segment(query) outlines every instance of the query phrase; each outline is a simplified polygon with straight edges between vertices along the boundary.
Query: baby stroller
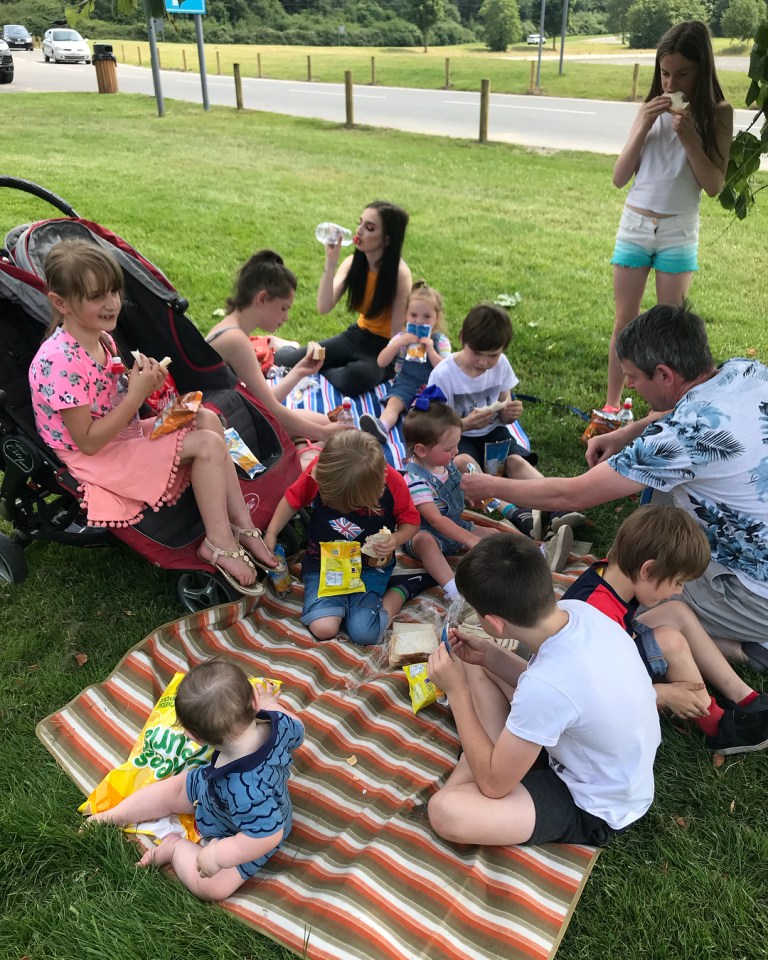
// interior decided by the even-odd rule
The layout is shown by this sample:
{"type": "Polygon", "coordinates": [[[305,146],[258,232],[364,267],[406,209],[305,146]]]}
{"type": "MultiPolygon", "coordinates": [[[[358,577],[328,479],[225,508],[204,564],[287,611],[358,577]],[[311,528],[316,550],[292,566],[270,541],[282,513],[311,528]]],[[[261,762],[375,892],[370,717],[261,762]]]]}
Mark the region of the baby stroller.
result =
{"type": "MultiPolygon", "coordinates": [[[[245,388],[185,315],[188,304],[161,271],[114,233],[79,217],[67,202],[39,185],[2,175],[0,185],[22,190],[46,200],[67,216],[16,227],[7,234],[0,256],[0,471],[0,515],[14,526],[11,538],[0,534],[0,578],[17,584],[28,572],[23,548],[37,539],[90,547],[122,541],[155,565],[179,571],[177,590],[182,607],[192,612],[242,596],[196,554],[204,528],[190,487],[174,506],[148,512],[136,526],[110,529],[88,527],[78,499],[77,483],[36,432],[28,382],[28,368],[51,318],[42,269],[49,248],[64,239],[84,239],[107,248],[119,262],[125,276],[124,304],[113,336],[126,363],[133,348],[158,358],[168,355],[172,359],[171,372],[179,393],[202,389],[204,404],[233,426],[266,469],[253,480],[237,467],[241,485],[255,525],[263,530],[287,486],[300,474],[297,450],[279,424],[245,388]]],[[[288,525],[284,545],[289,556],[300,547],[297,528],[288,525]]]]}

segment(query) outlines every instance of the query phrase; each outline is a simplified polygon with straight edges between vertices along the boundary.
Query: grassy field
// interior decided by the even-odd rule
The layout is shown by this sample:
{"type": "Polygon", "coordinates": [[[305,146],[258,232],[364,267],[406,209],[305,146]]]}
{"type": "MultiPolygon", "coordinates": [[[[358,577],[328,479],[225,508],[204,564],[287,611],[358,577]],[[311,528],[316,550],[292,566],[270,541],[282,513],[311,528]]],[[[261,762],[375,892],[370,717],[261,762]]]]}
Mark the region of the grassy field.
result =
{"type": "MultiPolygon", "coordinates": [[[[4,169],[61,193],[83,215],[113,229],[161,267],[191,303],[191,316],[204,331],[213,324],[212,311],[222,306],[237,267],[252,251],[268,245],[280,251],[301,280],[286,336],[327,337],[348,321],[343,309],[318,319],[313,304],[324,257],[312,234],[315,223],[327,219],[352,226],[364,205],[375,197],[392,198],[412,213],[405,254],[415,277],[424,276],[445,295],[449,330],[454,337],[465,312],[478,301],[519,290],[523,300],[511,317],[517,334],[508,354],[525,392],[587,408],[602,400],[612,309],[609,259],[623,195],[610,186],[611,158],[586,154],[556,154],[362,129],[214,108],[208,115],[193,105],[170,101],[162,121],[147,97],[31,94],[4,98],[4,169]]],[[[121,548],[92,552],[38,544],[28,550],[29,578],[19,586],[0,585],[0,792],[0,957],[16,960],[178,960],[281,960],[287,954],[218,909],[203,906],[165,877],[134,870],[134,849],[113,833],[78,834],[80,794],[34,737],[34,725],[86,687],[105,678],[125,651],[159,624],[179,616],[173,577],[121,548]]],[[[765,824],[766,755],[745,756],[716,768],[700,739],[664,723],[656,802],[645,820],[599,859],[558,955],[559,960],[678,960],[689,957],[740,960],[763,958],[768,940],[768,831],[765,824]]],[[[751,351],[768,360],[764,270],[760,267],[768,241],[765,209],[736,224],[715,202],[704,200],[700,275],[692,289],[693,305],[707,318],[715,356],[722,358],[751,351]]],[[[533,404],[523,417],[547,474],[582,471],[581,420],[533,404]]],[[[28,196],[3,190],[0,229],[52,215],[49,207],[28,196]]],[[[589,535],[603,550],[631,503],[591,510],[589,535]]]]}
{"type": "MultiPolygon", "coordinates": [[[[372,77],[371,57],[375,58],[375,80],[378,85],[435,89],[445,87],[445,59],[450,58],[450,84],[455,90],[478,90],[482,78],[490,79],[492,92],[521,94],[529,92],[532,59],[537,58],[537,47],[520,44],[511,47],[506,54],[492,53],[479,44],[450,47],[434,47],[426,53],[420,48],[309,47],[237,45],[206,45],[206,68],[209,73],[232,75],[234,63],[239,63],[242,77],[258,77],[261,62],[261,76],[274,79],[308,80],[308,56],[311,60],[311,77],[314,81],[343,83],[345,71],[351,70],[355,84],[370,84],[372,77]]],[[[559,44],[555,52],[550,41],[545,45],[541,72],[540,91],[543,95],[611,100],[631,99],[633,63],[600,64],[583,61],[566,62],[562,77],[558,72],[559,44]]],[[[199,66],[195,44],[158,43],[162,68],[197,70],[199,66]]],[[[567,41],[567,53],[595,57],[632,52],[624,45],[597,39],[574,38],[567,41]]],[[[149,65],[149,45],[133,41],[108,41],[113,43],[118,63],[149,65]]],[[[721,71],[719,77],[728,99],[741,107],[746,90],[745,72],[721,71]]],[[[640,67],[638,86],[639,95],[644,96],[651,83],[652,66],[640,67]]]]}

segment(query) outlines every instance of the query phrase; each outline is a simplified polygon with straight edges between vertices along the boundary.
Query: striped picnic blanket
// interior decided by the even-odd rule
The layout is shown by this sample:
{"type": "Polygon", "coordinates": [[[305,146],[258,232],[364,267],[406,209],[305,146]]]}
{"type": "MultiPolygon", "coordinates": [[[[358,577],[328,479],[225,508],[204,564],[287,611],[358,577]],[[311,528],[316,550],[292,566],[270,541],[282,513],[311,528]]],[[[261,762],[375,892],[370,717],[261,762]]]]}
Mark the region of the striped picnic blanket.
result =
{"type": "MultiPolygon", "coordinates": [[[[312,411],[326,413],[341,405],[343,396],[322,374],[309,379],[316,381],[317,387],[313,389],[294,390],[285,401],[285,405],[291,409],[312,411]]],[[[383,404],[383,400],[392,381],[378,385],[372,390],[351,399],[356,424],[358,424],[360,415],[366,413],[379,417],[383,404]]],[[[390,433],[390,440],[387,446],[388,460],[395,469],[402,470],[407,459],[401,420],[390,433]]],[[[530,441],[521,424],[517,422],[508,425],[512,437],[527,450],[531,449],[530,441]]],[[[275,379],[279,380],[280,376],[278,372],[275,379]]]]}
{"type": "MultiPolygon", "coordinates": [[[[294,828],[284,845],[259,874],[221,906],[309,960],[414,960],[439,957],[449,960],[511,960],[553,957],[596,857],[593,848],[571,845],[497,848],[454,846],[436,838],[426,819],[426,801],[455,765],[459,743],[448,708],[434,704],[413,715],[404,674],[383,666],[383,648],[361,648],[340,640],[317,644],[299,623],[303,591],[299,582],[287,598],[247,599],[192,615],[159,628],[127,654],[103,683],[87,688],[67,706],[38,724],[38,736],[85,795],[110,771],[125,760],[152,707],[172,675],[216,654],[236,660],[250,673],[284,680],[283,697],[304,721],[307,739],[296,755],[290,786],[294,807],[294,828]]],[[[554,579],[559,593],[593,558],[584,557],[554,579]]]]}

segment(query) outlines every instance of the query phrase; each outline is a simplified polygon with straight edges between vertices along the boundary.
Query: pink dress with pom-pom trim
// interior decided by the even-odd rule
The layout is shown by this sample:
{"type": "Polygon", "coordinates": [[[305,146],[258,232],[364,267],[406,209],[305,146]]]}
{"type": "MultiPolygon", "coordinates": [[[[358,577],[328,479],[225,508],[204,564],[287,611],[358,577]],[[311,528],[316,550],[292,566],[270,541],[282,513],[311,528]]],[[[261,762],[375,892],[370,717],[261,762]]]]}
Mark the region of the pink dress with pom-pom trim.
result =
{"type": "Polygon", "coordinates": [[[89,526],[120,527],[134,525],[141,520],[147,507],[157,511],[161,506],[175,503],[190,483],[190,465],[180,465],[181,449],[184,437],[194,425],[151,440],[149,436],[155,424],[155,417],[141,420],[143,436],[132,439],[114,439],[94,455],[88,456],[77,450],[56,450],[57,454],[78,482],[89,526]]]}

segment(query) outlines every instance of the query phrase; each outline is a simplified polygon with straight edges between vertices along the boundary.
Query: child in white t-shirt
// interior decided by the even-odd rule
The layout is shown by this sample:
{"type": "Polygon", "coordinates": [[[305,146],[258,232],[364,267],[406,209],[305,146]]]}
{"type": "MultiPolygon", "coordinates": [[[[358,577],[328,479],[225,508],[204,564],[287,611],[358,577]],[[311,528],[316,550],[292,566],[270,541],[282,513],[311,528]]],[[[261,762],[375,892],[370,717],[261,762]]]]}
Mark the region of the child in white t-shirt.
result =
{"type": "Polygon", "coordinates": [[[429,822],[440,836],[455,843],[497,845],[555,842],[605,845],[645,814],[654,795],[653,764],[660,737],[656,700],[650,680],[627,633],[596,610],[579,601],[556,601],[546,560],[528,539],[505,534],[480,541],[460,562],[456,572],[457,589],[479,614],[482,626],[491,636],[517,639],[533,652],[530,663],[492,642],[454,630],[449,632],[450,653],[443,644],[428,660],[429,677],[448,695],[463,750],[456,769],[429,802],[429,822]]]}

